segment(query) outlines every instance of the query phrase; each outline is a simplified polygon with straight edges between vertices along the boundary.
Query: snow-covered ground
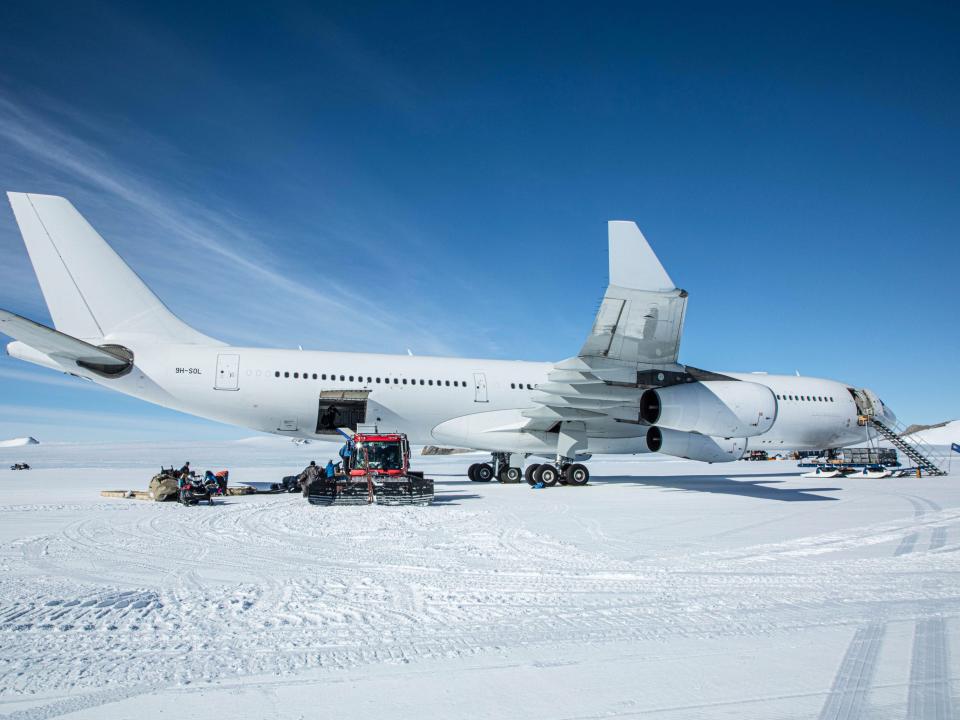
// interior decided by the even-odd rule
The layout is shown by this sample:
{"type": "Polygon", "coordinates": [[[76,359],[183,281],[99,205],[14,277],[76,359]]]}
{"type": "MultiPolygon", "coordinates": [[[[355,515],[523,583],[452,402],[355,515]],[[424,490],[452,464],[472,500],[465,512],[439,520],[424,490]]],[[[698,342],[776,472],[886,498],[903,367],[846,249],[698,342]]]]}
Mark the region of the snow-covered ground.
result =
{"type": "Polygon", "coordinates": [[[267,439],[217,444],[96,446],[39,445],[0,450],[0,716],[15,718],[413,718],[949,718],[960,709],[960,471],[945,478],[803,480],[792,462],[744,462],[713,466],[661,458],[594,458],[591,487],[544,489],[471,483],[463,475],[474,455],[416,458],[437,482],[438,500],[432,508],[313,507],[291,494],[231,497],[213,508],[101,498],[98,490],[142,487],[161,464],[231,469],[231,481],[270,481],[333,456],[336,446],[267,439]],[[30,462],[31,472],[6,471],[12,462],[30,462]]]}

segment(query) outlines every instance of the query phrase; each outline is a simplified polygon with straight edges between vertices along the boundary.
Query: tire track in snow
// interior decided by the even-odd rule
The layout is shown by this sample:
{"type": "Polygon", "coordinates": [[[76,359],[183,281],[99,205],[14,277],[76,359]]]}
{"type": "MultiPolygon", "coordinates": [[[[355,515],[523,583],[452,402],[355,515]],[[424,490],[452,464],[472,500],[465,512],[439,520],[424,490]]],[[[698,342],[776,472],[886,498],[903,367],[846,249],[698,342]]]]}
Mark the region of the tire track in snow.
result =
{"type": "Polygon", "coordinates": [[[945,619],[941,617],[932,617],[919,620],[916,624],[915,630],[907,707],[907,720],[955,720],[954,705],[951,690],[948,648],[948,638],[945,619]]]}
{"type": "Polygon", "coordinates": [[[946,545],[948,529],[949,528],[941,526],[933,528],[929,549],[932,551],[940,549],[946,545]]]}
{"type": "Polygon", "coordinates": [[[877,621],[866,625],[857,630],[849,645],[834,679],[830,692],[819,715],[819,720],[855,720],[869,717],[867,701],[875,672],[877,659],[885,630],[885,623],[877,621]]]}
{"type": "MultiPolygon", "coordinates": [[[[852,720],[869,717],[868,697],[886,624],[878,621],[864,626],[857,630],[849,645],[836,675],[830,692],[819,716],[819,720],[852,720]]],[[[921,497],[906,495],[900,495],[912,505],[914,520],[921,520],[927,513],[927,507],[934,512],[943,511],[940,505],[921,497]]],[[[914,532],[903,537],[892,555],[898,557],[914,553],[920,533],[914,532]]],[[[947,527],[934,527],[930,545],[931,551],[945,544],[947,527]]],[[[917,638],[922,634],[921,625],[930,621],[922,620],[917,623],[917,638]]],[[[922,713],[915,717],[926,717],[922,713]]],[[[911,690],[914,681],[911,677],[911,690]]]]}
{"type": "Polygon", "coordinates": [[[914,551],[919,535],[916,533],[912,533],[904,537],[894,552],[894,556],[900,556],[912,553],[914,551]]]}

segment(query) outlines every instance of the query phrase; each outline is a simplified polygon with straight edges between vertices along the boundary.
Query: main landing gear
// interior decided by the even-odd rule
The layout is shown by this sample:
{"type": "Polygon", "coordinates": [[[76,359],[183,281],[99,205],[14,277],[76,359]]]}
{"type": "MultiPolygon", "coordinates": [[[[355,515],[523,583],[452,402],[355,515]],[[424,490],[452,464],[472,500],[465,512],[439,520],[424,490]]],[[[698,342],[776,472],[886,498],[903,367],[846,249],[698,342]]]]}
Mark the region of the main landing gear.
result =
{"type": "Polygon", "coordinates": [[[579,463],[571,463],[562,458],[557,464],[530,464],[524,472],[519,466],[510,464],[509,453],[493,453],[491,463],[476,463],[470,466],[467,477],[473,482],[489,482],[495,479],[504,484],[520,483],[521,478],[531,485],[541,483],[548,488],[558,485],[582,486],[588,484],[590,473],[586,466],[579,463]]]}
{"type": "MultiPolygon", "coordinates": [[[[522,469],[518,466],[511,466],[509,453],[492,453],[492,463],[477,463],[470,466],[468,473],[470,480],[477,482],[488,482],[495,479],[504,484],[518,484],[523,476],[522,469]]],[[[519,460],[523,461],[521,456],[519,460]]]]}
{"type": "Polygon", "coordinates": [[[582,486],[588,483],[590,475],[587,467],[579,463],[566,463],[562,462],[557,465],[549,464],[533,464],[527,467],[524,474],[526,482],[532,485],[540,483],[547,487],[551,487],[557,484],[576,486],[582,486]]]}

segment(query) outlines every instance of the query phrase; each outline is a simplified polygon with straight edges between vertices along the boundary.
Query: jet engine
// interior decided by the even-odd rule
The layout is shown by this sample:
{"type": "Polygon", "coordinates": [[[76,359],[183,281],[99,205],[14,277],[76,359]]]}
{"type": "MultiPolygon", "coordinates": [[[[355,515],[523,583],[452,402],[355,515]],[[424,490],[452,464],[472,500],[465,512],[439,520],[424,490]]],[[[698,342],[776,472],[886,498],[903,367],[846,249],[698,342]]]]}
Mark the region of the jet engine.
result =
{"type": "Polygon", "coordinates": [[[705,381],[647,390],[641,395],[640,408],[640,419],[650,424],[681,431],[694,432],[716,437],[748,437],[763,434],[773,426],[777,412],[777,402],[774,394],[767,386],[745,381],[705,381]]]}
{"type": "Polygon", "coordinates": [[[678,457],[711,463],[736,461],[741,458],[746,450],[747,440],[743,438],[716,438],[693,432],[683,432],[654,426],[649,429],[646,437],[648,449],[652,452],[658,452],[678,457]]]}

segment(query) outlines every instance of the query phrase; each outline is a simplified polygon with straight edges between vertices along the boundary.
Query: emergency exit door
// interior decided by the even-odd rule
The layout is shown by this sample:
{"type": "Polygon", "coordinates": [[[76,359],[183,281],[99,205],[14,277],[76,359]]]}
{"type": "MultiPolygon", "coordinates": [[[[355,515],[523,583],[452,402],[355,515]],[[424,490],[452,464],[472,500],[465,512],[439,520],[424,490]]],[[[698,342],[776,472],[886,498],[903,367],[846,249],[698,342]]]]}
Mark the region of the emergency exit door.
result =
{"type": "Polygon", "coordinates": [[[234,391],[238,390],[239,372],[239,355],[235,354],[219,354],[217,360],[216,376],[214,388],[217,390],[229,390],[234,391]]]}
{"type": "Polygon", "coordinates": [[[474,373],[475,397],[475,402],[480,402],[484,403],[488,402],[487,385],[486,379],[484,373],[474,373]]]}

